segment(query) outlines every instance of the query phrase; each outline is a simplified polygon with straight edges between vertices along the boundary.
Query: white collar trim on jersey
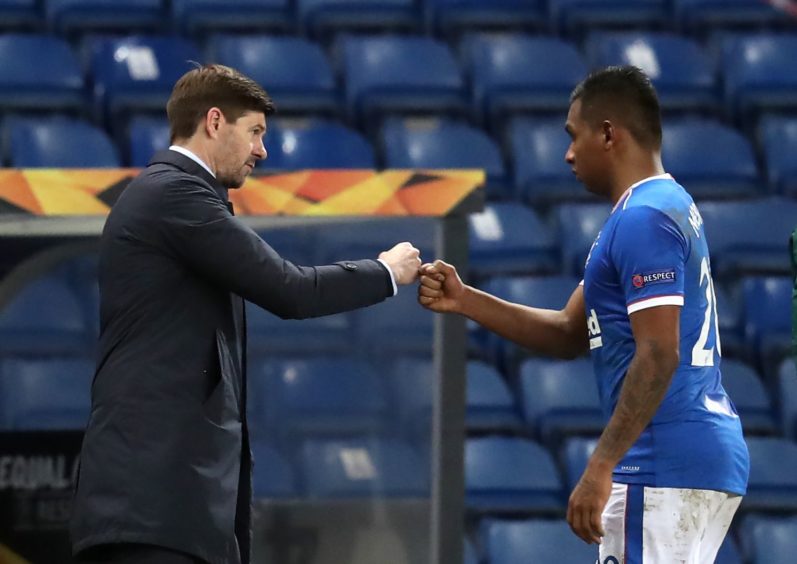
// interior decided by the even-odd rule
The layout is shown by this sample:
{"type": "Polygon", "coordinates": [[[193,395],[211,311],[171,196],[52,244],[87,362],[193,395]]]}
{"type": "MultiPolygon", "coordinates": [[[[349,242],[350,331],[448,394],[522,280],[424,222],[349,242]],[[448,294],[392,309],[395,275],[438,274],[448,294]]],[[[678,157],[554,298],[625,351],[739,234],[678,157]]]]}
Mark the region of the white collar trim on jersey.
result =
{"type": "Polygon", "coordinates": [[[178,152],[191,159],[204,168],[210,174],[216,179],[216,176],[211,170],[207,164],[203,161],[194,153],[188,149],[184,147],[176,145],[170,145],[169,150],[178,152]]]}
{"type": "Polygon", "coordinates": [[[622,201],[623,203],[623,209],[626,209],[627,204],[633,190],[637,187],[644,183],[655,180],[674,180],[672,176],[668,173],[663,173],[663,174],[651,176],[643,179],[633,184],[623,193],[618,201],[613,208],[612,213],[616,210],[622,201]]]}

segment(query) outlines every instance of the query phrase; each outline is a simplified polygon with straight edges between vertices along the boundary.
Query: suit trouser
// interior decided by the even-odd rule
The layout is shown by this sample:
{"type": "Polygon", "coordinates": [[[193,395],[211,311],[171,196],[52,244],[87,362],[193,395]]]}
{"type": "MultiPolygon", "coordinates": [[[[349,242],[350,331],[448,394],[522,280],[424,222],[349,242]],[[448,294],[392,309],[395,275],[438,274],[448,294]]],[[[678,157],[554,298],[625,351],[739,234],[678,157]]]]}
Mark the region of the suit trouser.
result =
{"type": "Polygon", "coordinates": [[[81,552],[76,560],[82,564],[206,564],[205,561],[188,554],[158,546],[129,543],[119,543],[96,546],[81,552]]]}

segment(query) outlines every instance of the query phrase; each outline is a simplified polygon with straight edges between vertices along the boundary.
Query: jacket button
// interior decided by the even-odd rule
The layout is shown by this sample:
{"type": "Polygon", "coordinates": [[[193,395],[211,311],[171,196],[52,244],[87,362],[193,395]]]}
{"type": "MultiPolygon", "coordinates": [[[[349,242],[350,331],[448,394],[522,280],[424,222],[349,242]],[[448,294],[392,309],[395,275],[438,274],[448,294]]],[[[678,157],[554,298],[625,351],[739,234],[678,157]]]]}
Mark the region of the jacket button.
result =
{"type": "Polygon", "coordinates": [[[350,262],[347,262],[343,265],[346,270],[352,271],[356,271],[358,269],[358,265],[355,264],[350,262]]]}

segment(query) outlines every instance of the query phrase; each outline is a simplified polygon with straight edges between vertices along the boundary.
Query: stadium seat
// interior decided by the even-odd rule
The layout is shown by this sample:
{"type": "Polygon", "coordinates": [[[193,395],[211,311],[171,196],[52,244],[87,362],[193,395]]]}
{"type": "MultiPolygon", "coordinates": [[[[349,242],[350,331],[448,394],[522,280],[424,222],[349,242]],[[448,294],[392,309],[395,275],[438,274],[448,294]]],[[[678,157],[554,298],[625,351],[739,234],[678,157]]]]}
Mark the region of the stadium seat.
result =
{"type": "Polygon", "coordinates": [[[464,32],[475,30],[518,30],[543,29],[546,24],[546,3],[541,0],[424,0],[425,15],[428,28],[437,34],[450,39],[454,39],[464,32]]]}
{"type": "Polygon", "coordinates": [[[207,33],[222,31],[263,30],[283,31],[294,27],[290,0],[171,0],[172,20],[183,34],[199,37],[207,33]]]}
{"type": "Polygon", "coordinates": [[[422,119],[400,118],[389,118],[383,126],[380,139],[386,168],[399,169],[483,169],[486,174],[486,188],[488,197],[496,199],[508,197],[507,179],[500,148],[485,132],[462,121],[432,118],[422,119]]]}
{"type": "Polygon", "coordinates": [[[514,197],[535,206],[543,207],[562,202],[592,200],[596,199],[575,177],[564,159],[570,144],[570,139],[565,130],[566,114],[560,117],[549,119],[538,119],[526,117],[513,118],[508,127],[510,150],[512,156],[514,177],[514,197]]]}
{"type": "Polygon", "coordinates": [[[288,460],[272,445],[261,440],[254,440],[251,444],[253,456],[253,490],[255,499],[281,499],[293,497],[297,494],[297,479],[294,469],[288,460]]]}
{"type": "Polygon", "coordinates": [[[560,115],[568,112],[570,91],[585,77],[587,67],[580,53],[570,44],[556,38],[519,35],[496,35],[483,34],[465,37],[461,46],[465,68],[471,80],[474,111],[493,130],[500,129],[500,123],[514,113],[543,113],[560,115]]]}
{"type": "Polygon", "coordinates": [[[11,30],[30,29],[39,27],[38,0],[0,0],[0,28],[11,30]]]}
{"type": "Polygon", "coordinates": [[[730,532],[726,536],[721,545],[715,560],[714,564],[743,564],[742,556],[730,532]]]}
{"type": "Polygon", "coordinates": [[[92,31],[113,32],[154,31],[163,30],[164,24],[167,20],[162,0],[115,0],[111,2],[104,0],[44,0],[45,14],[49,28],[58,34],[67,35],[92,31]]]}
{"type": "Polygon", "coordinates": [[[699,35],[705,35],[717,31],[739,29],[759,29],[763,27],[786,27],[793,24],[788,13],[784,10],[775,7],[778,2],[766,2],[759,0],[673,0],[674,19],[679,31],[699,35]]]}
{"type": "Polygon", "coordinates": [[[722,70],[725,88],[725,102],[728,114],[733,117],[747,129],[752,130],[756,120],[762,112],[773,111],[797,111],[797,60],[792,55],[797,49],[797,34],[785,35],[760,34],[741,37],[731,36],[722,43],[722,70]]]}
{"type": "Polygon", "coordinates": [[[591,564],[597,560],[598,548],[585,543],[573,534],[565,520],[540,520],[510,521],[488,520],[482,525],[489,564],[522,564],[551,562],[591,564]]]}
{"type": "MultiPolygon", "coordinates": [[[[797,517],[777,518],[771,516],[758,518],[750,524],[750,529],[744,533],[750,537],[752,548],[751,561],[755,564],[782,563],[791,562],[797,552],[797,517]]],[[[745,520],[745,525],[749,524],[745,520]]]]}
{"type": "Polygon", "coordinates": [[[568,435],[598,435],[602,432],[607,420],[602,410],[592,363],[589,359],[579,359],[571,361],[529,359],[523,362],[519,371],[521,400],[524,420],[527,426],[534,431],[543,443],[555,447],[568,435]]]}
{"type": "Polygon", "coordinates": [[[561,204],[555,211],[559,244],[561,245],[562,267],[565,274],[576,276],[583,276],[586,258],[597,236],[609,215],[611,208],[608,204],[600,203],[590,203],[578,204],[561,204]]]}
{"type": "Polygon", "coordinates": [[[793,158],[793,147],[797,146],[797,118],[777,115],[767,115],[760,120],[759,127],[759,133],[765,165],[767,178],[771,192],[797,198],[797,160],[793,158]]]}
{"type": "Polygon", "coordinates": [[[209,50],[209,59],[235,68],[265,87],[274,101],[280,116],[292,113],[337,114],[339,104],[337,88],[331,66],[320,46],[300,37],[290,36],[250,35],[225,35],[212,38],[209,50]]]}
{"type": "Polygon", "coordinates": [[[9,164],[13,167],[24,168],[96,168],[105,167],[116,168],[120,166],[120,161],[115,147],[104,131],[82,120],[64,116],[49,116],[45,117],[28,118],[14,117],[6,120],[10,144],[9,164]]]}
{"type": "Polygon", "coordinates": [[[723,359],[721,365],[722,385],[735,405],[740,417],[745,434],[772,434],[776,432],[776,425],[773,408],[765,387],[753,368],[739,361],[731,359],[723,359]]]}
{"type": "Polygon", "coordinates": [[[793,441],[797,438],[797,370],[794,359],[788,358],[783,361],[778,369],[777,398],[780,407],[781,421],[781,428],[783,436],[793,441]]]}
{"type": "Polygon", "coordinates": [[[752,358],[760,363],[766,375],[772,374],[785,356],[791,351],[792,330],[790,313],[793,283],[791,276],[772,277],[748,277],[743,280],[742,285],[743,315],[745,323],[745,335],[747,346],[752,358]]]}
{"type": "Polygon", "coordinates": [[[797,464],[797,444],[780,438],[760,437],[746,437],[750,456],[750,474],[747,493],[742,501],[741,510],[746,512],[757,511],[789,511],[793,512],[797,510],[797,473],[793,472],[797,464]]]}
{"type": "Polygon", "coordinates": [[[716,278],[727,278],[732,281],[738,280],[739,274],[752,273],[788,273],[790,269],[787,242],[794,227],[794,219],[797,215],[797,202],[785,198],[771,197],[745,201],[713,202],[703,201],[698,206],[702,217],[711,254],[712,272],[716,278]]]}
{"type": "Polygon", "coordinates": [[[715,66],[699,44],[687,38],[670,33],[634,32],[596,32],[589,36],[586,47],[587,57],[593,67],[603,67],[613,65],[633,65],[642,69],[651,79],[656,89],[662,111],[690,111],[715,112],[719,106],[719,90],[717,86],[715,66]]]}
{"type": "Polygon", "coordinates": [[[668,22],[667,2],[663,0],[549,0],[549,11],[551,19],[551,26],[560,32],[574,36],[580,36],[587,30],[600,27],[625,28],[664,27],[668,22]]]}
{"type": "Polygon", "coordinates": [[[558,271],[559,264],[555,239],[551,231],[535,211],[518,203],[491,203],[484,211],[469,216],[470,257],[469,262],[470,274],[479,277],[495,276],[518,273],[542,273],[558,271]]]}
{"type": "Polygon", "coordinates": [[[458,66],[451,52],[445,44],[428,37],[350,36],[342,38],[339,45],[345,82],[345,98],[349,116],[363,123],[368,122],[385,113],[420,113],[459,114],[464,112],[467,98],[463,80],[458,66]],[[422,66],[417,61],[425,61],[422,66]]]}
{"type": "Polygon", "coordinates": [[[763,196],[763,184],[759,177],[752,145],[741,133],[713,120],[688,119],[665,124],[663,128],[662,158],[665,169],[696,199],[710,199],[763,196]]]}
{"type": "MultiPolygon", "coordinates": [[[[480,287],[485,291],[509,302],[535,307],[558,310],[563,308],[578,285],[579,278],[568,276],[552,275],[548,276],[528,276],[494,277],[480,287]]],[[[492,332],[486,336],[485,345],[489,352],[489,357],[493,362],[503,366],[507,373],[514,374],[520,362],[529,356],[534,355],[534,351],[529,351],[510,341],[502,338],[492,332]]]]}
{"type": "Polygon", "coordinates": [[[94,372],[94,362],[84,358],[63,358],[51,357],[46,359],[6,358],[0,362],[0,418],[6,430],[82,430],[88,421],[91,406],[90,393],[94,372]]]}
{"type": "Polygon", "coordinates": [[[297,360],[265,361],[253,368],[252,388],[253,402],[257,408],[253,415],[262,429],[267,429],[284,442],[293,442],[298,439],[327,436],[350,437],[376,434],[385,430],[388,408],[384,380],[366,363],[343,357],[339,358],[329,356],[297,360]]]}
{"type": "Polygon", "coordinates": [[[463,564],[479,564],[479,560],[475,549],[472,543],[467,541],[464,542],[463,553],[463,564]]]}
{"type": "Polygon", "coordinates": [[[62,110],[76,112],[82,109],[84,102],[84,85],[81,71],[77,59],[66,42],[53,36],[30,34],[9,33],[0,35],[0,112],[36,110],[49,112],[62,110]]]}
{"type": "Polygon", "coordinates": [[[279,122],[275,124],[271,121],[265,139],[268,156],[266,160],[259,161],[258,167],[270,171],[314,169],[376,169],[376,161],[374,151],[367,139],[357,131],[336,122],[316,119],[279,122]]]}
{"type": "Polygon", "coordinates": [[[201,62],[202,58],[197,48],[187,40],[169,36],[129,36],[124,38],[97,38],[90,42],[88,49],[91,54],[91,72],[94,82],[93,95],[96,115],[108,119],[115,136],[119,135],[130,112],[156,112],[162,114],[175,82],[185,73],[193,68],[191,61],[201,62]]]}
{"type": "Polygon", "coordinates": [[[524,513],[529,514],[563,514],[565,507],[563,486],[553,459],[547,450],[535,442],[519,438],[501,437],[467,438],[465,449],[466,506],[469,511],[478,514],[524,513]]]}
{"type": "Polygon", "coordinates": [[[598,441],[598,437],[571,437],[566,440],[562,449],[562,460],[565,471],[567,491],[572,491],[586,468],[588,462],[590,457],[594,451],[598,441]]]}
{"type": "Polygon", "coordinates": [[[428,495],[428,473],[415,453],[405,444],[391,440],[376,440],[351,439],[326,441],[314,440],[305,442],[301,451],[302,472],[307,496],[312,499],[345,498],[359,498],[377,495],[383,497],[422,497],[428,495]]]}
{"type": "Polygon", "coordinates": [[[22,288],[0,311],[0,355],[21,355],[39,357],[50,355],[83,355],[91,350],[90,335],[78,297],[68,280],[63,270],[58,270],[32,281],[22,288]]]}
{"type": "Polygon", "coordinates": [[[723,357],[739,358],[746,356],[746,351],[744,343],[744,330],[741,315],[740,303],[737,299],[733,299],[727,291],[715,282],[714,287],[717,307],[718,321],[721,339],[721,345],[723,357]]]}
{"type": "Polygon", "coordinates": [[[156,152],[160,150],[167,149],[170,145],[170,129],[168,121],[165,117],[145,116],[134,116],[129,123],[128,152],[128,164],[133,167],[145,167],[156,152]]]}
{"type": "Polygon", "coordinates": [[[420,18],[418,8],[413,0],[296,0],[296,8],[300,26],[305,34],[326,40],[336,33],[343,31],[410,31],[418,29],[420,18]]]}

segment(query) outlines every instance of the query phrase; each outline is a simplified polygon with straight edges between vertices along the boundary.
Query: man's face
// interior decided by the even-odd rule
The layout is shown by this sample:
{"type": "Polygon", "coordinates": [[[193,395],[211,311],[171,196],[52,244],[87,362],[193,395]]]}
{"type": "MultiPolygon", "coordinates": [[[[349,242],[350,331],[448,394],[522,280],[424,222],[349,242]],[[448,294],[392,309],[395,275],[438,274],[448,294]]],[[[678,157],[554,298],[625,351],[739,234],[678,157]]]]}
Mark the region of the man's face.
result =
{"type": "Polygon", "coordinates": [[[219,130],[219,140],[216,168],[217,180],[224,186],[228,188],[239,188],[253,169],[257,160],[265,159],[267,155],[263,142],[263,137],[266,131],[266,121],[263,113],[252,111],[247,111],[234,122],[225,121],[219,130]]]}
{"type": "Polygon", "coordinates": [[[601,128],[592,128],[581,116],[581,100],[577,99],[570,105],[565,128],[571,138],[571,142],[565,156],[565,160],[579,181],[584,184],[588,191],[601,195],[606,193],[607,176],[605,138],[601,128]]]}

